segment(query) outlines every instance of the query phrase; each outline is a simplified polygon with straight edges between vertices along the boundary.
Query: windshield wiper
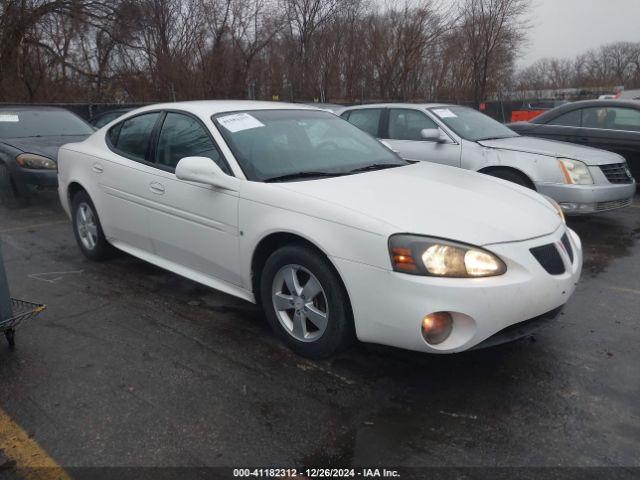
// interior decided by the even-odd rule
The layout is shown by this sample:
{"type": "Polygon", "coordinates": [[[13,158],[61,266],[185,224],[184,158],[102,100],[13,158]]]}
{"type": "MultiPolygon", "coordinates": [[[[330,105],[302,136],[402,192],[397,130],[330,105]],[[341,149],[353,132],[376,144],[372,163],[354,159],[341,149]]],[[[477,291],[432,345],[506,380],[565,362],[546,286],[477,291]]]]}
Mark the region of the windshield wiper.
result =
{"type": "Polygon", "coordinates": [[[360,167],[359,167],[349,171],[349,173],[356,173],[370,171],[380,170],[397,167],[403,166],[403,164],[381,163],[376,163],[360,167]]]}
{"type": "Polygon", "coordinates": [[[344,173],[335,173],[315,171],[304,171],[272,177],[262,180],[267,183],[270,182],[276,182],[299,179],[308,178],[321,178],[334,177],[338,176],[345,175],[344,173]]]}
{"type": "Polygon", "coordinates": [[[496,140],[500,139],[513,138],[517,136],[518,135],[511,135],[509,136],[498,136],[482,138],[481,138],[476,141],[483,141],[496,140]]]}
{"type": "Polygon", "coordinates": [[[305,171],[282,175],[269,178],[262,180],[266,183],[308,178],[325,178],[343,176],[368,171],[379,170],[402,166],[403,164],[380,163],[376,164],[372,164],[361,167],[345,172],[332,172],[310,171],[305,171]]]}
{"type": "Polygon", "coordinates": [[[14,137],[12,138],[35,138],[54,137],[63,137],[76,136],[89,135],[87,134],[56,134],[44,135],[38,134],[36,135],[30,135],[26,136],[14,137]]]}

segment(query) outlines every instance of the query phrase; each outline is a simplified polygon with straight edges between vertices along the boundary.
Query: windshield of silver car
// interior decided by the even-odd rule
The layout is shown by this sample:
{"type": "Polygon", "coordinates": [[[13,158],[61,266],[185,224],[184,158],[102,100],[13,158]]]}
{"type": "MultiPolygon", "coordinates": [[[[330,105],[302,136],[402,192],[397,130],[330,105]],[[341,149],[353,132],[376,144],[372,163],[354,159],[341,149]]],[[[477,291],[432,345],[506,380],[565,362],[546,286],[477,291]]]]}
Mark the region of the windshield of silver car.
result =
{"type": "Polygon", "coordinates": [[[477,141],[515,137],[519,135],[502,124],[494,120],[486,115],[468,107],[452,106],[434,107],[429,110],[458,135],[464,139],[472,141],[477,141]]]}
{"type": "Polygon", "coordinates": [[[335,115],[324,111],[283,109],[279,110],[256,110],[217,114],[212,118],[249,180],[271,182],[330,177],[401,166],[408,164],[374,138],[335,115]]]}

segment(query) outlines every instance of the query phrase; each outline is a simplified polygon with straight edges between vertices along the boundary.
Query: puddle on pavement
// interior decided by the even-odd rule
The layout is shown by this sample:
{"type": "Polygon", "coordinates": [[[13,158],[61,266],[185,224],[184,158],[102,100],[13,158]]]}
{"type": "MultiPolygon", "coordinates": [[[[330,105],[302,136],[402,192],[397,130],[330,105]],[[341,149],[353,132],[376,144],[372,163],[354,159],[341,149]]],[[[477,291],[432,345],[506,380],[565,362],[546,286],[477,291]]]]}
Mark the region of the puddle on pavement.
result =
{"type": "Polygon", "coordinates": [[[632,225],[626,225],[614,218],[604,214],[585,217],[575,217],[569,219],[569,226],[578,233],[583,243],[584,257],[583,272],[589,274],[594,277],[603,272],[613,260],[633,254],[633,248],[640,237],[640,224],[632,225]]]}
{"type": "MultiPolygon", "coordinates": [[[[317,466],[344,467],[384,464],[397,465],[416,455],[422,457],[430,451],[430,443],[449,442],[473,445],[477,440],[466,434],[468,429],[489,429],[505,413],[495,406],[496,397],[508,399],[511,405],[530,401],[527,385],[534,384],[539,389],[540,376],[549,379],[557,365],[552,357],[531,355],[536,348],[527,338],[517,342],[488,349],[469,352],[455,356],[434,356],[375,346],[359,346],[332,360],[320,362],[322,369],[350,379],[356,383],[357,395],[368,400],[341,409],[340,418],[335,419],[336,428],[325,438],[322,446],[300,460],[300,464],[311,467],[317,466]],[[478,393],[478,382],[482,383],[482,393],[478,393]]],[[[447,458],[433,457],[428,460],[435,465],[447,465],[447,458]]],[[[442,451],[434,447],[433,452],[442,451]]]]}

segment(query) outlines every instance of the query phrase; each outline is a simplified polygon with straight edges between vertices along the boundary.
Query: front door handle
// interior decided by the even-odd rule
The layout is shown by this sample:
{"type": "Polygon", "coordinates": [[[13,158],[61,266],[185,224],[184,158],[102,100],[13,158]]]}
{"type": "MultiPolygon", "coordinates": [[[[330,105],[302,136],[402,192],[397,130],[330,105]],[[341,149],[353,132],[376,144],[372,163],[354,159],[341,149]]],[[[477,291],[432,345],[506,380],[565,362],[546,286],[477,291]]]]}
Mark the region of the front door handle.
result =
{"type": "Polygon", "coordinates": [[[161,195],[165,193],[165,187],[161,184],[158,182],[156,182],[155,181],[150,183],[150,190],[154,193],[159,194],[161,195]]]}
{"type": "Polygon", "coordinates": [[[92,170],[97,173],[103,173],[104,171],[104,167],[99,163],[94,163],[92,167],[92,170]]]}

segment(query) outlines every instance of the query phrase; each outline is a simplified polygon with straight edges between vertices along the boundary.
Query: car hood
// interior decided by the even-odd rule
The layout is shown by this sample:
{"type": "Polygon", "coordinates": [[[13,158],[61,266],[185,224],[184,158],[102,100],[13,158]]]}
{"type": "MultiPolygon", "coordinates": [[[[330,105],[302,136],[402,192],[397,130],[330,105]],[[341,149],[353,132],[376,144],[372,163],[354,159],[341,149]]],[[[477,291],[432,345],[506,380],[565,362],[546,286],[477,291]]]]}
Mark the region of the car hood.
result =
{"type": "Polygon", "coordinates": [[[409,233],[435,236],[478,245],[524,240],[553,233],[561,223],[557,213],[547,200],[531,190],[496,178],[457,168],[422,162],[408,166],[326,179],[279,184],[282,188],[332,204],[337,208],[344,208],[386,223],[393,233],[409,233]]]}
{"type": "Polygon", "coordinates": [[[58,150],[62,145],[69,143],[84,141],[89,135],[79,135],[77,136],[54,136],[38,137],[24,138],[2,139],[1,142],[21,151],[26,153],[30,153],[45,156],[57,162],[58,150]]]}
{"type": "Polygon", "coordinates": [[[524,136],[478,141],[480,145],[491,148],[543,155],[547,156],[568,158],[582,161],[589,165],[599,165],[615,163],[619,163],[622,161],[621,157],[614,153],[594,148],[569,143],[524,136]]]}

